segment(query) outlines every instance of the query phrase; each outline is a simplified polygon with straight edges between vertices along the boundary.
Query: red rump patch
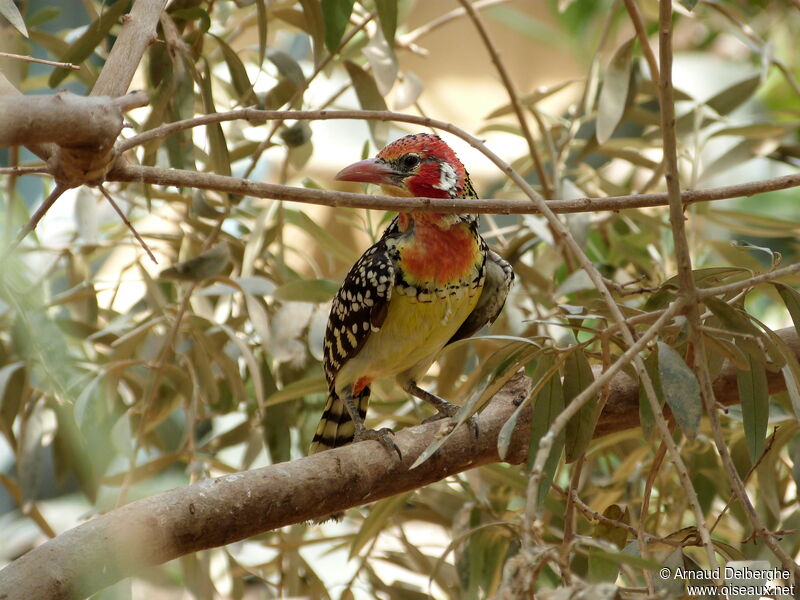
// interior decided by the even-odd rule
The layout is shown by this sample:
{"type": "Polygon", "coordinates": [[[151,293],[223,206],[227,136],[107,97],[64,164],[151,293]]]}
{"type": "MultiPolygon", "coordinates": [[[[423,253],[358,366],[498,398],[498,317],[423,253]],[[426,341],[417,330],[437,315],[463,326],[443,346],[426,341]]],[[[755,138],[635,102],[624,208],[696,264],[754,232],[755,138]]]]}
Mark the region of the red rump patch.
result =
{"type": "Polygon", "coordinates": [[[434,281],[439,285],[461,280],[468,276],[476,263],[479,250],[476,240],[467,227],[458,226],[442,229],[437,225],[444,215],[436,213],[415,213],[413,217],[415,222],[415,243],[401,250],[401,258],[405,272],[417,281],[434,281]]]}
{"type": "Polygon", "coordinates": [[[357,395],[373,381],[370,378],[365,376],[358,379],[355,383],[353,387],[353,395],[357,395]]]}

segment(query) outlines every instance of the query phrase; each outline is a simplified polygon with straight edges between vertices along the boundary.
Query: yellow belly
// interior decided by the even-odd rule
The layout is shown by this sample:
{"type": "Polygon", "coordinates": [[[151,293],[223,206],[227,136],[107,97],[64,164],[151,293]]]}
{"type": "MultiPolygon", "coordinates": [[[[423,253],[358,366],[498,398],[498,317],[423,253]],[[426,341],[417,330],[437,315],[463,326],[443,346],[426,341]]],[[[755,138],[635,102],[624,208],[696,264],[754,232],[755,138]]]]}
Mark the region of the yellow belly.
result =
{"type": "Polygon", "coordinates": [[[424,372],[476,305],[481,290],[470,286],[459,289],[454,293],[443,298],[435,297],[429,302],[419,302],[415,297],[393,294],[388,314],[380,330],[372,333],[358,354],[347,362],[336,375],[335,388],[338,394],[344,388],[365,377],[371,380],[393,376],[412,370],[417,366],[424,372]]]}

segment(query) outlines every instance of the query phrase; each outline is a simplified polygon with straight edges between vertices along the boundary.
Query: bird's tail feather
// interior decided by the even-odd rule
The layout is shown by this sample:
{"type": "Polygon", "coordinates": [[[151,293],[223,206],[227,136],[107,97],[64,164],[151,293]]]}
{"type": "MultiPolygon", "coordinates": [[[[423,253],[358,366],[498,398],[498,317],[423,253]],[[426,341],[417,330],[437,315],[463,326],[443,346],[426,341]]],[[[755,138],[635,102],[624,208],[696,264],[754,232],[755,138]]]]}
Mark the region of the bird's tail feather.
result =
{"type": "MultiPolygon", "coordinates": [[[[355,426],[343,401],[338,397],[334,391],[330,391],[327,400],[322,416],[318,425],[308,454],[313,454],[325,450],[345,445],[353,441],[355,430],[355,426]]],[[[354,395],[355,404],[362,420],[365,418],[370,396],[370,388],[367,386],[354,395]]]]}

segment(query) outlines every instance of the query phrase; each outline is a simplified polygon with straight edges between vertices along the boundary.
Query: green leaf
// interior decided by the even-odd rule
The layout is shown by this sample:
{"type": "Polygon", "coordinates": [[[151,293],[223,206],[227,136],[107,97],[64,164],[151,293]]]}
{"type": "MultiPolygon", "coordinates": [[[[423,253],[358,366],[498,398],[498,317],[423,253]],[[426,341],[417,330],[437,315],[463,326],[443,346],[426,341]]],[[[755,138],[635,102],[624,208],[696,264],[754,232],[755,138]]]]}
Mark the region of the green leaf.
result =
{"type": "Polygon", "coordinates": [[[363,547],[370,541],[382,533],[387,527],[389,519],[404,505],[413,492],[396,495],[377,502],[370,508],[370,512],[353,539],[350,549],[349,558],[352,559],[357,556],[363,547]]]}
{"type": "Polygon", "coordinates": [[[409,469],[414,469],[429,458],[454,435],[458,427],[462,425],[474,414],[515,375],[520,368],[532,360],[541,350],[536,343],[524,339],[520,344],[512,344],[496,355],[483,366],[480,383],[454,416],[455,426],[445,435],[435,438],[417,458],[409,469]],[[524,347],[532,344],[533,347],[524,347]]]}
{"type": "MultiPolygon", "coordinates": [[[[564,410],[564,395],[560,377],[557,370],[542,387],[533,402],[531,421],[531,439],[528,456],[528,471],[532,468],[542,437],[546,434],[555,418],[564,410]]],[[[553,442],[549,455],[544,465],[543,474],[537,494],[539,505],[545,500],[556,472],[565,442],[565,434],[563,429],[553,442]]],[[[547,355],[543,355],[538,362],[532,380],[537,381],[537,376],[542,377],[554,364],[553,358],[547,355]]]]}
{"type": "Polygon", "coordinates": [[[283,402],[302,398],[306,395],[325,392],[327,391],[327,383],[324,375],[314,375],[298,380],[286,385],[281,389],[268,396],[264,402],[264,407],[269,406],[283,402]]]}
{"type": "Polygon", "coordinates": [[[653,578],[653,582],[655,591],[660,597],[670,598],[683,596],[685,585],[685,578],[677,577],[678,569],[685,569],[684,556],[681,547],[678,547],[663,560],[664,574],[670,574],[666,577],[659,575],[653,578]]]}
{"type": "Polygon", "coordinates": [[[785,284],[778,282],[774,282],[773,285],[781,297],[790,315],[797,333],[800,337],[800,292],[785,284]]]}
{"type": "Polygon", "coordinates": [[[307,232],[325,252],[347,264],[352,264],[356,259],[355,253],[341,242],[342,241],[310,218],[306,213],[300,210],[296,210],[286,209],[284,213],[286,222],[291,224],[307,232]]]}
{"type": "Polygon", "coordinates": [[[376,7],[382,31],[385,38],[390,47],[394,47],[394,41],[398,19],[398,4],[397,0],[375,0],[376,7]]]}
{"type": "MultiPolygon", "coordinates": [[[[598,414],[597,398],[595,394],[572,418],[566,425],[565,455],[567,464],[573,462],[583,454],[588,446],[593,436],[598,414]]],[[[563,390],[565,406],[569,405],[571,401],[593,382],[594,378],[591,367],[582,349],[576,349],[567,356],[564,367],[564,375],[563,390]]]]}
{"type": "Polygon", "coordinates": [[[638,547],[632,545],[636,542],[632,542],[622,552],[608,552],[598,549],[592,549],[590,556],[594,556],[606,558],[620,564],[625,564],[636,568],[654,571],[663,564],[654,560],[646,559],[637,554],[631,554],[629,549],[633,546],[638,553],[638,547]]]}
{"type": "Polygon", "coordinates": [[[268,24],[266,0],[256,0],[257,14],[257,25],[259,44],[258,64],[262,66],[267,50],[267,28],[268,24]]]}
{"type": "Polygon", "coordinates": [[[264,100],[264,104],[266,108],[275,109],[279,108],[293,97],[297,91],[305,89],[307,84],[302,69],[295,59],[288,54],[270,47],[267,51],[267,57],[277,68],[281,78],[275,86],[269,91],[264,100]]]}
{"type": "Polygon", "coordinates": [[[230,73],[233,86],[237,93],[241,104],[250,105],[257,101],[244,65],[238,55],[223,39],[218,36],[210,34],[218,43],[223,53],[223,57],[230,73]]]}
{"type": "Polygon", "coordinates": [[[714,131],[709,138],[724,136],[729,136],[749,138],[781,138],[791,131],[796,131],[798,128],[798,122],[793,122],[788,124],[780,123],[759,122],[746,125],[727,127],[714,131]]]}
{"type": "Polygon", "coordinates": [[[742,164],[755,158],[765,156],[773,152],[779,146],[779,141],[775,139],[744,138],[735,145],[714,160],[704,168],[701,177],[701,181],[707,181],[717,175],[742,164]]]}
{"type": "Polygon", "coordinates": [[[353,9],[354,0],[321,0],[321,7],[325,30],[325,43],[328,49],[332,54],[335,53],[343,36],[353,9]]]}
{"type": "Polygon", "coordinates": [[[20,32],[23,36],[28,37],[28,32],[23,19],[18,9],[12,0],[0,0],[0,16],[4,17],[8,22],[20,32]]]}
{"type": "MultiPolygon", "coordinates": [[[[588,563],[588,580],[592,582],[608,582],[612,583],[616,580],[619,573],[619,560],[615,553],[610,553],[593,548],[589,550],[588,563]]],[[[612,526],[604,521],[600,521],[594,525],[592,538],[602,540],[615,545],[620,551],[625,547],[627,539],[627,531],[622,528],[612,526]]],[[[613,503],[602,512],[603,516],[610,520],[630,525],[630,516],[628,508],[613,503]]]]}
{"type": "Polygon", "coordinates": [[[0,431],[5,435],[10,447],[16,447],[15,436],[13,432],[13,426],[20,409],[24,404],[24,400],[29,392],[27,381],[27,371],[22,361],[9,363],[0,368],[0,431]]]}
{"type": "Polygon", "coordinates": [[[749,355],[756,360],[763,359],[764,352],[754,338],[760,339],[761,335],[759,331],[744,312],[717,298],[711,297],[703,300],[706,306],[719,320],[725,329],[752,337],[736,336],[736,345],[742,349],[749,355]]]}
{"type": "Polygon", "coordinates": [[[62,11],[58,7],[49,6],[41,9],[27,18],[28,26],[32,28],[37,27],[60,16],[62,11]]]}
{"type": "Polygon", "coordinates": [[[743,423],[748,452],[754,465],[763,451],[768,422],[768,398],[767,379],[763,360],[759,361],[748,355],[749,363],[749,370],[737,370],[737,383],[742,410],[743,423]]]}
{"type": "Polygon", "coordinates": [[[230,249],[227,243],[223,241],[217,244],[206,252],[187,260],[177,263],[161,272],[159,277],[187,281],[201,281],[224,272],[228,266],[231,258],[230,249]]]}
{"type": "Polygon", "coordinates": [[[683,6],[688,10],[690,11],[694,9],[697,4],[699,0],[679,0],[679,3],[683,6]]]}
{"type": "Polygon", "coordinates": [[[362,54],[367,57],[371,69],[371,73],[376,83],[379,93],[383,96],[387,96],[391,91],[397,79],[399,70],[399,65],[393,49],[387,42],[381,30],[377,30],[371,38],[366,46],[362,49],[362,54]]]}
{"type": "Polygon", "coordinates": [[[319,0],[300,0],[309,34],[312,39],[312,44],[315,66],[320,64],[323,57],[325,41],[325,28],[323,16],[319,0]]]}
{"type": "Polygon", "coordinates": [[[781,336],[765,327],[765,333],[769,336],[775,347],[782,357],[784,363],[781,368],[781,372],[786,384],[787,391],[795,417],[800,421],[800,364],[796,355],[785,340],[781,336]]]}
{"type": "Polygon", "coordinates": [[[699,384],[695,375],[678,352],[664,342],[658,342],[658,363],[662,392],[666,401],[669,405],[676,421],[683,433],[690,439],[694,439],[700,424],[702,403],[699,384]]]}
{"type": "Polygon", "coordinates": [[[325,279],[318,279],[314,280],[295,280],[278,287],[273,294],[274,298],[284,301],[296,301],[317,303],[326,302],[332,299],[338,290],[339,286],[337,282],[325,279]]]}
{"type": "Polygon", "coordinates": [[[761,77],[758,73],[745,79],[739,81],[719,92],[704,103],[720,115],[727,115],[749,99],[755,92],[758,88],[761,82],[761,77]]]}
{"type": "MultiPolygon", "coordinates": [[[[102,13],[70,47],[64,55],[60,57],[62,61],[74,64],[80,64],[92,55],[95,49],[118,21],[129,5],[131,0],[119,0],[112,5],[106,8],[102,13]]],[[[58,86],[65,77],[73,71],[67,69],[55,69],[49,78],[48,85],[52,88],[58,86]]]]}
{"type": "MultiPolygon", "coordinates": [[[[578,79],[571,79],[549,86],[540,86],[531,94],[524,96],[519,99],[520,104],[524,106],[534,106],[544,99],[554,94],[579,81],[578,79]]],[[[487,115],[486,119],[490,119],[514,113],[514,110],[510,103],[502,106],[496,109],[487,115]]]]}
{"type": "MultiPolygon", "coordinates": [[[[210,165],[217,174],[231,176],[231,164],[226,141],[221,123],[208,123],[206,127],[210,149],[210,165]]],[[[204,61],[204,74],[195,73],[199,85],[205,114],[217,113],[214,101],[212,79],[209,62],[204,61]]]]}
{"type": "Polygon", "coordinates": [[[170,16],[177,20],[194,21],[198,21],[198,29],[204,33],[207,33],[211,26],[211,20],[207,11],[197,7],[190,8],[184,8],[170,11],[170,16]]]}
{"type": "MultiPolygon", "coordinates": [[[[357,65],[350,61],[345,61],[345,65],[354,87],[361,107],[366,110],[387,110],[387,106],[383,97],[378,90],[377,85],[372,76],[357,65]]],[[[368,124],[370,128],[371,134],[376,147],[381,148],[386,144],[388,132],[388,127],[385,122],[370,120],[368,124]]]]}
{"type": "MultiPolygon", "coordinates": [[[[640,424],[645,439],[653,439],[654,434],[655,420],[653,412],[643,385],[639,385],[639,408],[640,424]]],[[[659,404],[663,407],[664,401],[661,385],[658,364],[658,352],[651,352],[644,360],[645,368],[653,384],[659,404]]]]}
{"type": "Polygon", "coordinates": [[[598,143],[603,144],[613,135],[624,113],[628,96],[632,65],[633,47],[636,39],[634,36],[617,49],[607,69],[601,90],[598,102],[597,126],[596,135],[598,143]]]}

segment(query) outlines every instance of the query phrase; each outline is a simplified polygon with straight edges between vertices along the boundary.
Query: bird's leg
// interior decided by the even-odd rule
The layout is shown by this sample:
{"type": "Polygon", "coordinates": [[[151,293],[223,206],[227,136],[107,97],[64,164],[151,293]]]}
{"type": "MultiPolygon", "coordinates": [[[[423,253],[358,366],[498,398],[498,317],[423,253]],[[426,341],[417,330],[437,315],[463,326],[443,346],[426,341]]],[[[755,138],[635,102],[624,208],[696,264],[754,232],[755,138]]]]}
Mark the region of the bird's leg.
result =
{"type": "Polygon", "coordinates": [[[352,391],[352,386],[348,386],[341,394],[343,401],[355,428],[353,441],[354,443],[366,440],[373,440],[379,442],[389,452],[395,451],[402,461],[402,453],[392,439],[394,432],[388,428],[382,428],[378,430],[371,429],[367,429],[355,403],[352,391]]]}
{"type": "MultiPolygon", "coordinates": [[[[424,420],[423,423],[429,422],[445,418],[454,418],[461,407],[451,403],[430,392],[427,391],[418,386],[414,380],[409,380],[402,383],[402,388],[411,395],[417,398],[427,402],[436,408],[437,414],[424,420]]],[[[476,438],[479,434],[477,419],[476,415],[472,415],[468,421],[469,426],[476,438]]]]}

